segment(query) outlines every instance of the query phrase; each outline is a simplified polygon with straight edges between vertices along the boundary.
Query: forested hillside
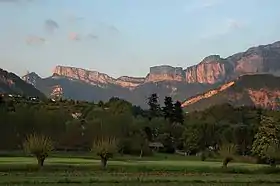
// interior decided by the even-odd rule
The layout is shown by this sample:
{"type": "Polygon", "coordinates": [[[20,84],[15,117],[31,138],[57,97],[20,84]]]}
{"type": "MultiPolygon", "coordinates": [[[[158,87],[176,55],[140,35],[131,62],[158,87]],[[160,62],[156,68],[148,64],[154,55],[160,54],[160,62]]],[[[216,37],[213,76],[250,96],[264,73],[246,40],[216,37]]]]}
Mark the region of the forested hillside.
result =
{"type": "Polygon", "coordinates": [[[28,134],[35,132],[49,136],[55,141],[55,150],[80,150],[87,151],[91,148],[93,140],[111,136],[119,140],[118,151],[125,154],[132,154],[144,156],[152,155],[152,149],[151,144],[154,142],[160,144],[159,152],[173,153],[179,150],[186,152],[188,154],[194,154],[209,151],[216,151],[225,143],[236,144],[238,153],[242,155],[252,155],[252,150],[254,141],[254,137],[258,132],[258,130],[265,117],[272,118],[274,127],[279,128],[280,112],[276,111],[259,109],[252,107],[241,107],[235,108],[227,104],[212,107],[200,112],[195,112],[187,114],[183,113],[180,102],[172,101],[171,97],[166,97],[164,106],[160,107],[158,103],[158,98],[156,94],[152,94],[148,100],[149,110],[144,110],[118,98],[112,98],[106,103],[101,102],[97,103],[81,102],[71,100],[47,101],[33,101],[16,98],[2,97],[1,102],[0,121],[1,125],[0,138],[0,150],[16,150],[21,148],[22,142],[28,134]]]}

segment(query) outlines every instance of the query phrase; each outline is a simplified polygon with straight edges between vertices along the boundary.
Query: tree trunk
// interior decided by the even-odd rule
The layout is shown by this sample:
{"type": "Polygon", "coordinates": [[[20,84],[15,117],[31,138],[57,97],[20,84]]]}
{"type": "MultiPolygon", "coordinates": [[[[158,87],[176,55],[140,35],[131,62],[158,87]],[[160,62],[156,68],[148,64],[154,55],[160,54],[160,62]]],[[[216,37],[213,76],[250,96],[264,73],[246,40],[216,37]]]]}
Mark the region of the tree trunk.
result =
{"type": "Polygon", "coordinates": [[[103,169],[106,169],[107,165],[107,158],[101,157],[101,165],[103,169]]]}
{"type": "Polygon", "coordinates": [[[221,167],[226,168],[227,168],[228,163],[224,158],[223,162],[223,166],[221,167]]]}
{"type": "Polygon", "coordinates": [[[45,158],[43,157],[38,156],[37,159],[39,169],[40,168],[42,168],[43,167],[45,158]]]}
{"type": "Polygon", "coordinates": [[[269,162],[271,167],[276,168],[276,163],[275,159],[270,159],[270,161],[269,162]]]}
{"type": "Polygon", "coordinates": [[[271,163],[271,165],[270,163],[271,167],[276,168],[276,163],[271,163]]]}
{"type": "Polygon", "coordinates": [[[140,157],[141,159],[143,155],[143,151],[141,147],[140,153],[140,157]]]}
{"type": "Polygon", "coordinates": [[[232,159],[232,158],[227,157],[227,159],[226,157],[223,161],[223,168],[227,168],[228,163],[233,160],[232,159]]]}

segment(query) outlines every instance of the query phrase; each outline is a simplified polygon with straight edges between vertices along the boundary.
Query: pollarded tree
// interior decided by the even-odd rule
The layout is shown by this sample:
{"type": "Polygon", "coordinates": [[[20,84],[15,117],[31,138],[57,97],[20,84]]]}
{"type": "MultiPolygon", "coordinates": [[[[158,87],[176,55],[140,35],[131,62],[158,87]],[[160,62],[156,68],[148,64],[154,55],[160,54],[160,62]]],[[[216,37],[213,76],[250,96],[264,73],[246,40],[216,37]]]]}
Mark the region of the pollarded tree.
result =
{"type": "Polygon", "coordinates": [[[105,169],[107,165],[107,160],[108,162],[109,158],[112,158],[114,153],[116,153],[118,149],[117,140],[114,138],[101,138],[93,143],[92,151],[95,152],[97,152],[97,155],[100,156],[101,160],[101,165],[103,169],[105,169]]]}
{"type": "Polygon", "coordinates": [[[98,104],[99,107],[103,107],[104,106],[104,102],[103,101],[99,101],[98,104]]]}
{"type": "Polygon", "coordinates": [[[261,121],[260,128],[259,126],[258,131],[256,135],[255,134],[255,139],[252,146],[252,153],[257,156],[262,160],[268,160],[269,158],[268,153],[267,153],[269,148],[275,144],[279,144],[279,138],[278,140],[279,134],[279,127],[273,119],[273,118],[265,116],[262,116],[261,121]]]}
{"type": "Polygon", "coordinates": [[[54,149],[52,140],[48,137],[43,135],[40,135],[35,133],[28,136],[27,137],[23,144],[24,151],[31,154],[37,158],[39,168],[40,166],[41,168],[44,164],[45,159],[47,158],[53,149],[54,149]]]}
{"type": "Polygon", "coordinates": [[[226,143],[222,145],[219,150],[219,154],[223,157],[223,166],[221,167],[227,168],[228,163],[232,161],[233,159],[234,161],[234,157],[237,150],[235,145],[234,144],[230,144],[226,143]]]}

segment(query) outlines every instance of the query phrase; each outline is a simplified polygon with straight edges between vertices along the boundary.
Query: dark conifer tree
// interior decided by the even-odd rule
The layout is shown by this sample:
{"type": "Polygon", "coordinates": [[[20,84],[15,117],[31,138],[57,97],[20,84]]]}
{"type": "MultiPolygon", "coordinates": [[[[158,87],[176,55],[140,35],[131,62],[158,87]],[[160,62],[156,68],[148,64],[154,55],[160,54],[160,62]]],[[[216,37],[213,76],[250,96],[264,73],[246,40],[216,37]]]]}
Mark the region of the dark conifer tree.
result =
{"type": "Polygon", "coordinates": [[[164,107],[162,109],[164,118],[169,120],[172,124],[173,121],[174,115],[174,109],[173,102],[171,97],[167,97],[166,95],[164,102],[164,107]]]}
{"type": "Polygon", "coordinates": [[[174,103],[174,113],[173,122],[179,123],[183,124],[184,120],[184,114],[183,110],[181,106],[181,103],[179,101],[176,101],[175,105],[174,103]]]}
{"type": "Polygon", "coordinates": [[[152,118],[161,116],[161,111],[160,104],[158,102],[158,97],[156,93],[152,94],[148,99],[149,111],[149,119],[153,119],[152,118]]]}

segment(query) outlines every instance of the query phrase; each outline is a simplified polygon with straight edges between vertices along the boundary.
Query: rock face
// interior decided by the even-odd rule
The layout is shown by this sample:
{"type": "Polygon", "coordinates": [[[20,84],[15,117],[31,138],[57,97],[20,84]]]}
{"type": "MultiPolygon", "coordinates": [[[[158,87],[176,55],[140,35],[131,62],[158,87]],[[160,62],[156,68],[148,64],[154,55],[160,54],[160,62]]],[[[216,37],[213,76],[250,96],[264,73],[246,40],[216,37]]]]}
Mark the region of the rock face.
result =
{"type": "Polygon", "coordinates": [[[123,76],[119,77],[119,78],[115,80],[115,84],[119,85],[123,87],[130,88],[128,89],[133,89],[141,84],[143,84],[145,80],[145,78],[139,78],[124,76],[123,76]]]}
{"type": "Polygon", "coordinates": [[[106,74],[100,73],[96,71],[91,71],[80,68],[72,67],[60,66],[56,66],[52,73],[55,75],[62,76],[74,79],[77,79],[94,85],[101,84],[112,84],[114,83],[114,79],[110,77],[106,74]]]}
{"type": "Polygon", "coordinates": [[[215,84],[215,83],[224,81],[226,77],[228,67],[226,67],[231,65],[227,64],[226,65],[226,60],[221,58],[217,55],[212,55],[214,56],[209,56],[203,59],[204,60],[197,65],[190,67],[185,70],[186,78],[186,82],[189,83],[196,83],[211,84],[215,84]]]}
{"type": "Polygon", "coordinates": [[[267,73],[276,75],[280,75],[279,70],[280,72],[280,62],[279,64],[280,56],[280,41],[279,41],[272,44],[266,45],[262,45],[257,47],[253,47],[249,49],[245,52],[236,54],[227,58],[226,60],[233,65],[234,68],[231,72],[231,76],[237,77],[237,76],[241,75],[248,74],[267,73]]]}
{"type": "Polygon", "coordinates": [[[56,85],[52,87],[52,91],[50,95],[51,97],[55,98],[59,98],[63,96],[63,89],[60,85],[56,85]]]}
{"type": "Polygon", "coordinates": [[[229,57],[224,59],[217,55],[209,56],[203,59],[203,61],[196,65],[189,67],[185,70],[186,76],[186,81],[189,83],[196,83],[213,84],[227,81],[232,80],[241,75],[250,74],[266,73],[273,74],[279,76],[280,74],[280,42],[276,42],[272,44],[249,48],[246,52],[235,54],[229,57]]]}
{"type": "Polygon", "coordinates": [[[151,82],[168,81],[176,81],[185,82],[185,72],[184,72],[182,67],[175,67],[164,65],[160,66],[155,66],[150,68],[150,72],[146,78],[145,82],[151,82]]]}
{"type": "Polygon", "coordinates": [[[144,82],[144,78],[138,78],[123,76],[117,79],[115,79],[111,77],[106,74],[95,71],[92,71],[80,68],[72,67],[60,66],[56,66],[53,72],[54,75],[66,77],[73,79],[79,80],[93,85],[96,85],[104,87],[109,84],[120,85],[118,86],[129,88],[133,88],[144,82]]]}
{"type": "Polygon", "coordinates": [[[280,89],[278,90],[271,90],[263,88],[264,89],[254,90],[250,89],[248,90],[248,94],[252,101],[255,106],[265,108],[275,109],[279,109],[280,104],[279,100],[280,96],[280,89]]]}
{"type": "Polygon", "coordinates": [[[22,79],[28,83],[34,85],[32,86],[36,87],[36,83],[40,80],[41,80],[41,77],[37,74],[34,72],[32,72],[22,77],[22,79]]]}

